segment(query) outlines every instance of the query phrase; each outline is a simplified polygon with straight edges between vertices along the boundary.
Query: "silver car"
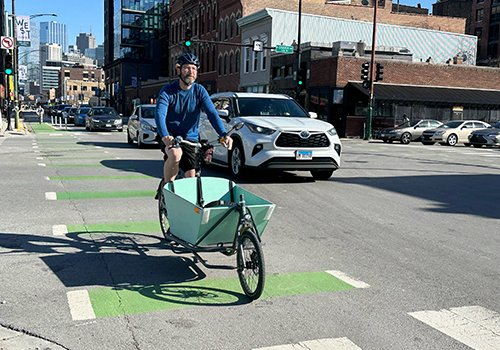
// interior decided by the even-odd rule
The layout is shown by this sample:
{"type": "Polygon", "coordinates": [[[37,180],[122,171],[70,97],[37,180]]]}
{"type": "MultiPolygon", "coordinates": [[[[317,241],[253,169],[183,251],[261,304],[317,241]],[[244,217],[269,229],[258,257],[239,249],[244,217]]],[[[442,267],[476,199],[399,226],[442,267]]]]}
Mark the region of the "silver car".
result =
{"type": "Polygon", "coordinates": [[[424,131],[442,125],[441,121],[434,120],[430,120],[420,119],[406,122],[396,127],[383,129],[380,134],[380,138],[385,142],[391,143],[394,141],[399,141],[404,144],[408,144],[412,141],[415,141],[420,139],[424,131]]]}
{"type": "Polygon", "coordinates": [[[489,128],[476,130],[471,133],[468,138],[470,144],[477,148],[479,148],[484,145],[489,147],[496,146],[500,146],[500,122],[494,124],[489,128]]]}
{"type": "Polygon", "coordinates": [[[127,140],[130,145],[137,141],[138,148],[142,148],[145,144],[157,144],[157,126],[154,118],[155,108],[156,105],[152,104],[137,105],[129,118],[127,126],[127,140]]]}

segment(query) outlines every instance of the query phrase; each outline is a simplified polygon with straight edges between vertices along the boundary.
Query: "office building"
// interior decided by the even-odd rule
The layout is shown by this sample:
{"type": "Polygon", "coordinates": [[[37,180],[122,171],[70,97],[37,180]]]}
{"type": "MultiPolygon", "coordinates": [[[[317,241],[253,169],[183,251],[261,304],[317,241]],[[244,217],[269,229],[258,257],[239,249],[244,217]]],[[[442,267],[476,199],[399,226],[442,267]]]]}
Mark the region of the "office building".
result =
{"type": "Polygon", "coordinates": [[[68,52],[68,39],[67,28],[66,24],[58,23],[54,21],[49,22],[40,22],[40,43],[47,43],[51,44],[52,43],[59,44],[64,52],[68,52]]]}
{"type": "Polygon", "coordinates": [[[88,49],[92,49],[96,48],[96,39],[91,32],[90,34],[87,33],[80,33],[78,37],[76,39],[76,46],[77,46],[81,53],[85,54],[87,48],[88,49]]]}

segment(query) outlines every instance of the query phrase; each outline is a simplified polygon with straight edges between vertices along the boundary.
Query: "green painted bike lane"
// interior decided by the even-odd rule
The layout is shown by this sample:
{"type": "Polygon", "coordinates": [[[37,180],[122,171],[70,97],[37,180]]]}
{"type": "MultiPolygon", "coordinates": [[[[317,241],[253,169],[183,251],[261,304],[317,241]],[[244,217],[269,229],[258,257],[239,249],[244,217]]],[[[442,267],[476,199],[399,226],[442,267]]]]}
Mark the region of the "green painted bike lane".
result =
{"type": "MultiPolygon", "coordinates": [[[[106,317],[127,315],[199,306],[227,306],[245,304],[251,301],[243,294],[238,278],[224,278],[226,279],[204,280],[171,284],[159,284],[144,286],[139,285],[123,287],[89,289],[88,293],[93,310],[96,317],[106,317]]],[[[331,292],[355,289],[355,287],[324,271],[314,272],[266,275],[265,287],[261,299],[326,292],[331,292]]]]}

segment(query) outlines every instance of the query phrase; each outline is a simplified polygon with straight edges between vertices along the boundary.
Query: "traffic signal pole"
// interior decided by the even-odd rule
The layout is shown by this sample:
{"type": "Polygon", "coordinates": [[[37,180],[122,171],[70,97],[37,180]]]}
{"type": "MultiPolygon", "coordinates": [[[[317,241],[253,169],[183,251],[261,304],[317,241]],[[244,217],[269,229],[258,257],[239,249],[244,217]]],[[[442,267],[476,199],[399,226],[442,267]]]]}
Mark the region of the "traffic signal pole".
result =
{"type": "Polygon", "coordinates": [[[301,16],[302,0],[299,0],[298,17],[298,30],[297,51],[297,80],[296,78],[297,86],[297,100],[299,99],[299,95],[301,91],[302,85],[301,87],[302,81],[299,79],[302,78],[305,82],[306,77],[299,77],[301,70],[301,20],[301,16]]]}
{"type": "Polygon", "coordinates": [[[378,0],[374,0],[374,11],[373,28],[372,47],[370,67],[369,78],[370,87],[369,92],[369,103],[368,112],[365,131],[364,139],[369,140],[372,135],[372,120],[373,116],[374,96],[373,92],[374,84],[375,57],[376,32],[376,20],[377,14],[378,0]]]}

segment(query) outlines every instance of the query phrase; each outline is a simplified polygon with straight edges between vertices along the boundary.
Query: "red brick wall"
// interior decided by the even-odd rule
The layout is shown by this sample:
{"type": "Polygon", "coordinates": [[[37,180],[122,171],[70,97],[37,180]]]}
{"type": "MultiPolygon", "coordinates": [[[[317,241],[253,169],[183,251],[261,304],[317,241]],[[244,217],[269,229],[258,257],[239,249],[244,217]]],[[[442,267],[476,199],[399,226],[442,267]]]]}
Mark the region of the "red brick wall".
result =
{"type": "MultiPolygon", "coordinates": [[[[500,69],[484,67],[419,63],[389,60],[377,60],[384,65],[384,78],[383,83],[417,85],[436,86],[459,87],[467,88],[500,90],[500,69]]],[[[342,57],[332,57],[311,62],[310,77],[309,86],[344,86],[350,81],[361,81],[361,67],[362,63],[370,61],[364,58],[342,57]]]]}

